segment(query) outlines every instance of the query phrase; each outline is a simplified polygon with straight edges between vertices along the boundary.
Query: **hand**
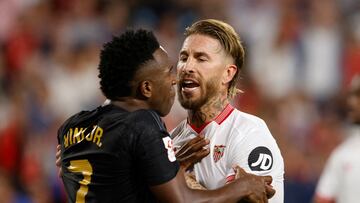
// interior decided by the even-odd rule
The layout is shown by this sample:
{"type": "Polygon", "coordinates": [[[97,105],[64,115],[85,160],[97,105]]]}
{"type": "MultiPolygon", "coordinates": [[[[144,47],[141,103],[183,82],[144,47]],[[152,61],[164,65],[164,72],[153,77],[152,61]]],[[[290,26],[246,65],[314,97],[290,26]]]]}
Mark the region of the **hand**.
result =
{"type": "Polygon", "coordinates": [[[189,188],[194,189],[202,190],[206,190],[206,188],[198,182],[196,180],[196,176],[195,178],[194,172],[188,173],[190,172],[187,172],[184,174],[186,182],[189,188]]]}
{"type": "Polygon", "coordinates": [[[267,203],[269,198],[271,198],[275,193],[275,191],[271,185],[270,185],[272,181],[272,177],[270,176],[258,176],[248,173],[246,173],[243,169],[238,166],[235,166],[234,169],[236,171],[235,178],[235,182],[239,181],[243,183],[243,189],[247,190],[246,194],[248,194],[246,196],[241,202],[267,203]]]}
{"type": "Polygon", "coordinates": [[[209,144],[209,140],[204,138],[204,135],[199,135],[194,138],[182,146],[176,153],[176,157],[182,167],[186,170],[190,168],[192,166],[210,153],[209,147],[205,147],[209,144]]]}
{"type": "Polygon", "coordinates": [[[57,168],[58,166],[58,176],[60,177],[62,176],[61,161],[61,146],[59,145],[57,145],[56,158],[56,163],[55,161],[57,168]]]}
{"type": "MultiPolygon", "coordinates": [[[[272,182],[272,177],[270,176],[257,176],[255,177],[262,178],[265,183],[266,194],[268,199],[269,199],[274,196],[275,192],[271,184],[272,182]]],[[[242,168],[238,166],[236,166],[234,167],[235,175],[235,179],[239,179],[239,178],[244,176],[244,174],[248,174],[242,168]]]]}

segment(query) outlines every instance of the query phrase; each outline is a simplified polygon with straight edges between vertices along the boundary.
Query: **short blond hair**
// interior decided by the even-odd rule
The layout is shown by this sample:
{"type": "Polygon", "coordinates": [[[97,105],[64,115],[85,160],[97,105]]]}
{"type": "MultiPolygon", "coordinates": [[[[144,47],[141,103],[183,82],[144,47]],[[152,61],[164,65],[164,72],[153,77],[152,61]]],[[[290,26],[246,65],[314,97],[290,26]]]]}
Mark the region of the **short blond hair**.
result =
{"type": "Polygon", "coordinates": [[[199,34],[206,35],[218,40],[224,49],[226,53],[230,55],[234,60],[235,64],[238,69],[233,78],[230,82],[228,90],[228,97],[233,98],[237,93],[241,92],[236,86],[238,81],[240,77],[240,71],[243,67],[244,63],[245,52],[239,36],[236,32],[232,26],[222,21],[213,19],[208,19],[202,20],[196,22],[186,29],[184,34],[186,38],[187,37],[193,34],[199,34]]]}

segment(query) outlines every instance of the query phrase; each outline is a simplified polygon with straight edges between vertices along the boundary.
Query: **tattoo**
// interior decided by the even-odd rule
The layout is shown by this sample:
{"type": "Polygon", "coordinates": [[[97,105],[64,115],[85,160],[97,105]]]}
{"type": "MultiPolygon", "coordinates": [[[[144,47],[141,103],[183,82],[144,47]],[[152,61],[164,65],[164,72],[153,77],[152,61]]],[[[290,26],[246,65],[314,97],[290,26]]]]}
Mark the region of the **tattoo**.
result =
{"type": "Polygon", "coordinates": [[[221,112],[229,102],[226,92],[224,92],[224,93],[216,95],[216,97],[214,97],[208,100],[208,102],[198,109],[193,109],[188,112],[189,120],[189,122],[196,126],[197,127],[199,127],[203,125],[208,122],[212,121],[215,117],[221,113],[221,112]]]}
{"type": "Polygon", "coordinates": [[[190,110],[189,115],[189,122],[196,126],[197,127],[199,127],[205,123],[206,123],[207,117],[207,115],[206,114],[199,110],[196,111],[190,110]]]}

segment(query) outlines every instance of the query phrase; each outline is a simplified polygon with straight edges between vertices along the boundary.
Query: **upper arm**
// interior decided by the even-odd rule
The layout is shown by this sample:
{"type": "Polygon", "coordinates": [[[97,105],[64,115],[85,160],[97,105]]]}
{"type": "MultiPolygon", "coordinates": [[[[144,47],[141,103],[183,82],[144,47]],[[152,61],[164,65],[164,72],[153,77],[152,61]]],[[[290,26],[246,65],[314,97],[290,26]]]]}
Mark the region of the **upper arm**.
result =
{"type": "Polygon", "coordinates": [[[173,150],[171,146],[172,141],[166,134],[159,132],[153,132],[145,131],[139,139],[139,143],[136,147],[136,161],[139,165],[139,169],[144,169],[141,175],[144,179],[148,185],[156,185],[161,184],[170,180],[175,177],[179,169],[179,164],[176,159],[173,150]]]}
{"type": "MultiPolygon", "coordinates": [[[[236,164],[243,168],[246,172],[252,173],[256,175],[265,176],[267,175],[272,176],[273,180],[272,185],[276,191],[276,193],[272,199],[270,199],[270,202],[283,202],[284,191],[283,173],[284,175],[284,165],[282,156],[278,147],[275,141],[265,124],[257,128],[254,128],[246,132],[246,134],[242,140],[233,136],[230,155],[228,163],[232,165],[236,164]]],[[[227,167],[231,167],[230,165],[227,167]]]]}
{"type": "Polygon", "coordinates": [[[179,164],[176,160],[175,155],[172,148],[172,141],[169,136],[167,132],[157,120],[152,117],[154,116],[145,111],[137,112],[136,118],[133,120],[134,125],[132,125],[130,131],[134,131],[135,133],[133,140],[134,145],[131,147],[135,158],[135,162],[138,168],[142,171],[140,175],[148,185],[158,185],[167,182],[176,176],[179,169],[179,164]]]}
{"type": "Polygon", "coordinates": [[[184,179],[184,174],[182,170],[179,170],[176,176],[172,179],[167,182],[163,183],[163,184],[151,186],[150,188],[153,193],[160,202],[172,202],[170,203],[186,202],[185,200],[190,197],[185,196],[190,191],[186,185],[186,183],[184,179]]]}

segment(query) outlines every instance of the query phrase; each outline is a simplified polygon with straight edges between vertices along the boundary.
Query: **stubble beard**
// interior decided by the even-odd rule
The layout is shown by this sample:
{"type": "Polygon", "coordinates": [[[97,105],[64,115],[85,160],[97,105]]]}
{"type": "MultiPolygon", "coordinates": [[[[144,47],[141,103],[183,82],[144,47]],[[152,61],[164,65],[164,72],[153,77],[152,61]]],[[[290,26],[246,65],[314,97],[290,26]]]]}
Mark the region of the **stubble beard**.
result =
{"type": "Polygon", "coordinates": [[[212,78],[208,80],[205,85],[205,89],[204,90],[203,86],[204,85],[200,86],[201,90],[201,92],[205,92],[205,94],[202,94],[199,99],[194,99],[190,98],[188,99],[183,96],[181,92],[181,88],[178,88],[179,101],[182,107],[188,110],[200,110],[200,108],[204,106],[210,99],[216,97],[219,92],[218,89],[219,89],[217,85],[215,83],[216,79],[214,78],[212,78]]]}

